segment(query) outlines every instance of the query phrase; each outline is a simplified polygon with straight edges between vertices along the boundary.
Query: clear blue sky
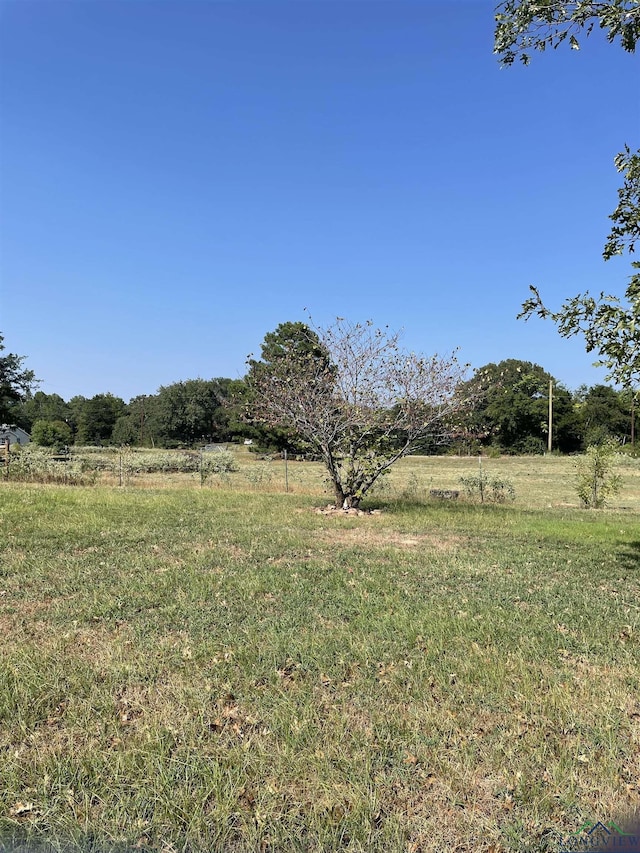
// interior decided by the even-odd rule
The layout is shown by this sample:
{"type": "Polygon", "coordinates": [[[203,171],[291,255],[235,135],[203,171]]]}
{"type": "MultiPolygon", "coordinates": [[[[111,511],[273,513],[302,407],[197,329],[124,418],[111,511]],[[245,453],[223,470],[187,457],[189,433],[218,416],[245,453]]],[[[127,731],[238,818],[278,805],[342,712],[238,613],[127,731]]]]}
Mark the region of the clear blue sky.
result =
{"type": "Polygon", "coordinates": [[[563,341],[550,323],[514,319],[533,282],[551,307],[580,290],[623,292],[630,271],[627,259],[601,260],[619,182],[612,157],[638,137],[637,60],[595,33],[578,53],[567,49],[535,56],[530,67],[501,70],[492,52],[493,4],[484,0],[346,0],[2,0],[0,7],[1,210],[0,327],[8,351],[26,355],[45,392],[69,398],[109,391],[127,399],[178,380],[244,375],[245,358],[280,321],[305,319],[305,307],[319,325],[340,316],[403,328],[405,346],[429,354],[460,347],[460,358],[476,367],[510,357],[538,362],[571,388],[604,380],[579,340],[563,341]]]}

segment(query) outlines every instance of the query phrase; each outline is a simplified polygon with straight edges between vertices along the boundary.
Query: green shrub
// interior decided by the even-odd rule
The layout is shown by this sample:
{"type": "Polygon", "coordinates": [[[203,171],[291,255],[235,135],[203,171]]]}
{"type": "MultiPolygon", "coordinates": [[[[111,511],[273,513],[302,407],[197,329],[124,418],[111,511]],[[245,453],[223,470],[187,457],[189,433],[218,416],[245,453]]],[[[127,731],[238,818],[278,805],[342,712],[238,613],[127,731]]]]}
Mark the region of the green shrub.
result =
{"type": "Polygon", "coordinates": [[[258,465],[257,465],[245,471],[245,476],[250,483],[255,486],[260,486],[269,484],[273,477],[273,473],[270,461],[265,461],[258,465]]]}
{"type": "Polygon", "coordinates": [[[230,473],[237,470],[238,466],[233,452],[226,450],[219,450],[217,451],[202,453],[200,469],[203,478],[211,474],[217,474],[215,475],[230,473]]]}
{"type": "Polygon", "coordinates": [[[412,501],[422,501],[426,500],[428,493],[428,487],[422,483],[414,471],[412,471],[409,475],[405,484],[399,495],[401,500],[412,501]]]}
{"type": "Polygon", "coordinates": [[[31,439],[36,444],[45,447],[52,447],[59,450],[72,443],[72,431],[68,424],[60,420],[53,421],[45,420],[36,420],[33,425],[31,431],[31,439]]]}
{"type": "Polygon", "coordinates": [[[512,453],[524,455],[543,455],[547,449],[547,444],[542,438],[534,436],[528,436],[516,442],[510,450],[512,453]]]}
{"type": "Polygon", "coordinates": [[[54,449],[40,447],[34,444],[20,446],[16,444],[12,446],[9,465],[5,469],[6,479],[17,481],[77,485],[93,485],[96,480],[96,472],[87,470],[80,460],[70,458],[68,461],[62,461],[54,458],[54,449]]]}
{"type": "Polygon", "coordinates": [[[478,500],[482,503],[486,502],[501,503],[515,500],[515,489],[511,481],[505,478],[493,477],[488,475],[484,470],[480,469],[478,474],[460,478],[460,481],[464,487],[468,498],[472,500],[478,500]]]}
{"type": "MultiPolygon", "coordinates": [[[[155,473],[185,473],[196,472],[199,468],[199,454],[185,451],[153,451],[128,448],[121,451],[123,469],[129,475],[155,473]]],[[[120,462],[118,458],[114,461],[114,469],[118,468],[120,462]]]]}
{"type": "Polygon", "coordinates": [[[590,508],[602,508],[609,497],[618,494],[622,485],[621,476],[614,471],[620,460],[618,444],[613,439],[607,438],[600,443],[589,446],[584,455],[578,462],[576,468],[577,472],[575,485],[577,493],[584,506],[590,508]]]}

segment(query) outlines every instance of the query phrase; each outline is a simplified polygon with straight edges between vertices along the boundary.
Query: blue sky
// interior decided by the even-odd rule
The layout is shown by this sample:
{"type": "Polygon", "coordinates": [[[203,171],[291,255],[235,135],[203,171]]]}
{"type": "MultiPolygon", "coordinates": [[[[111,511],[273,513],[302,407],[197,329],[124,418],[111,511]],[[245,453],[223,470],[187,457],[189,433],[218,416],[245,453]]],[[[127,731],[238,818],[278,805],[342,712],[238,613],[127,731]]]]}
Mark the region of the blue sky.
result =
{"type": "Polygon", "coordinates": [[[532,282],[552,307],[581,290],[623,292],[630,271],[627,259],[600,259],[619,182],[612,157],[638,134],[637,60],[594,33],[578,52],[567,49],[535,56],[529,68],[500,69],[492,52],[494,4],[480,0],[346,0],[1,0],[0,5],[0,215],[0,328],[9,351],[25,354],[47,393],[90,396],[108,391],[127,399],[178,380],[244,375],[246,357],[279,322],[311,317],[322,326],[338,316],[404,329],[403,345],[428,354],[460,348],[460,358],[476,367],[510,357],[536,361],[571,388],[604,380],[580,340],[564,341],[548,322],[515,320],[532,282]]]}

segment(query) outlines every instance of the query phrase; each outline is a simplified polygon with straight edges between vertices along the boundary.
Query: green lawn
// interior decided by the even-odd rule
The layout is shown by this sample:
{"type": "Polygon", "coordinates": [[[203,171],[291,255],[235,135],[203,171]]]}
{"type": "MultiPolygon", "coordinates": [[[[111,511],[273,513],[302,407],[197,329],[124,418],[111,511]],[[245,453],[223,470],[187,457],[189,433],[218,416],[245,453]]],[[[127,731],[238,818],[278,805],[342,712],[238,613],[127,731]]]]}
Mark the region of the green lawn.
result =
{"type": "Polygon", "coordinates": [[[274,493],[280,479],[222,483],[214,487],[76,488],[7,484],[0,486],[0,845],[46,842],[57,849],[150,849],[166,851],[519,851],[558,850],[557,838],[592,820],[617,820],[640,807],[640,495],[637,463],[629,463],[617,508],[600,512],[574,509],[568,460],[486,460],[487,469],[512,474],[518,497],[513,505],[434,504],[422,499],[430,487],[455,487],[463,465],[478,467],[475,460],[410,460],[393,475],[387,490],[371,500],[381,514],[337,517],[313,511],[324,503],[319,468],[290,466],[290,494],[274,493]]]}

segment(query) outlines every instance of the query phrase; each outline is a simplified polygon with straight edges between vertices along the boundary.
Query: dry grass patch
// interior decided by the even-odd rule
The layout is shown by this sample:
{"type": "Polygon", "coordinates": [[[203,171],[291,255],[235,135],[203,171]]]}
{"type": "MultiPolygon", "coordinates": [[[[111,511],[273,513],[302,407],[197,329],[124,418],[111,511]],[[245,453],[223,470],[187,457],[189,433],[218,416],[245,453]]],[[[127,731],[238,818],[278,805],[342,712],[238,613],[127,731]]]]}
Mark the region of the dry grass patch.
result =
{"type": "Polygon", "coordinates": [[[369,528],[340,528],[319,531],[316,538],[329,545],[344,545],[368,548],[394,548],[402,550],[411,550],[421,548],[441,552],[451,552],[468,545],[470,538],[450,533],[402,534],[391,529],[376,530],[369,528]]]}

